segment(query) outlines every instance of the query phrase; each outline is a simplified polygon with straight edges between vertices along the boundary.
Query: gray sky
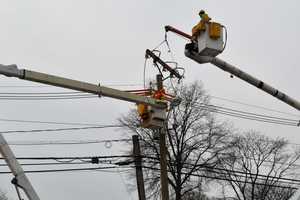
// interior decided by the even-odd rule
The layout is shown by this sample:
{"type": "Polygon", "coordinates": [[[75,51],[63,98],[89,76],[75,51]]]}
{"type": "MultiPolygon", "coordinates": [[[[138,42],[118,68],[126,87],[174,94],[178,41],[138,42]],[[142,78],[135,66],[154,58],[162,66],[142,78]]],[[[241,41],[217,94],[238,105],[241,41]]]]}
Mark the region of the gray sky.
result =
{"type": "MultiPolygon", "coordinates": [[[[213,19],[227,26],[228,32],[228,42],[226,50],[220,57],[285,92],[296,99],[300,99],[299,86],[300,69],[297,60],[299,56],[300,33],[299,18],[299,1],[294,0],[284,1],[259,0],[247,1],[230,0],[226,1],[210,0],[203,1],[157,0],[147,1],[135,0],[123,1],[109,0],[95,1],[59,0],[45,1],[29,0],[25,1],[4,0],[0,2],[0,55],[2,65],[16,63],[20,67],[95,83],[118,85],[125,84],[143,84],[143,73],[144,53],[146,48],[154,48],[164,37],[164,25],[170,24],[188,33],[197,22],[199,9],[205,9],[213,19]]],[[[120,114],[124,114],[135,105],[111,99],[103,98],[101,99],[45,101],[0,101],[1,112],[0,118],[109,124],[115,123],[120,114]]],[[[136,194],[129,195],[123,182],[126,177],[117,173],[91,172],[81,173],[37,174],[28,175],[42,199],[74,199],[136,199],[136,194]]],[[[235,78],[231,79],[229,75],[209,64],[199,65],[183,56],[185,40],[169,33],[170,44],[176,60],[186,71],[185,83],[201,80],[210,95],[234,100],[300,115],[296,110],[278,101],[272,97],[235,78]]],[[[19,147],[13,147],[17,156],[67,156],[90,155],[106,155],[119,153],[127,149],[117,144],[107,150],[102,144],[81,146],[19,147]]],[[[103,139],[124,138],[124,132],[107,129],[60,133],[18,134],[5,135],[9,141],[18,140],[103,139]]],[[[300,143],[299,128],[269,124],[220,116],[221,119],[232,121],[237,128],[242,130],[255,129],[271,137],[283,137],[294,143],[300,143]]],[[[215,104],[237,109],[295,119],[300,118],[248,107],[216,99],[211,99],[215,104]]],[[[1,122],[0,130],[33,129],[59,126],[25,124],[1,122]]],[[[63,90],[55,88],[0,88],[1,92],[54,92],[63,90]]],[[[10,181],[12,176],[0,175],[0,185],[10,196],[15,198],[15,193],[10,181]]],[[[32,83],[0,76],[0,86],[25,85],[35,85],[32,83]]],[[[155,77],[155,71],[149,63],[147,67],[147,80],[155,77]]]]}

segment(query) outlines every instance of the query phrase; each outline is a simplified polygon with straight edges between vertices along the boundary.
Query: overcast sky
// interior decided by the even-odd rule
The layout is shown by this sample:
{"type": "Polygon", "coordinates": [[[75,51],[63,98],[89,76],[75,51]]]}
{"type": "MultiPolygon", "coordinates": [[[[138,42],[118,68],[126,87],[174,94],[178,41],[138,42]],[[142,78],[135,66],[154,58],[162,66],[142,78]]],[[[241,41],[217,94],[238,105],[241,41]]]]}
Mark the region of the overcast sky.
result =
{"type": "MultiPolygon", "coordinates": [[[[96,1],[58,0],[45,1],[31,0],[24,1],[8,0],[0,0],[0,64],[17,64],[19,67],[104,85],[112,85],[112,87],[122,84],[137,85],[129,88],[141,88],[143,84],[144,51],[148,48],[153,49],[164,37],[164,25],[170,24],[188,33],[198,21],[198,11],[204,8],[213,19],[225,25],[228,30],[228,43],[225,52],[219,57],[274,86],[300,101],[299,83],[300,68],[298,63],[300,39],[300,21],[299,2],[295,0],[281,1],[267,0],[263,1],[255,0],[249,1],[229,0],[225,1],[215,0],[198,1],[167,0],[163,1],[155,0],[148,1],[134,0],[123,1],[111,0],[96,1]]],[[[231,79],[229,74],[209,64],[200,65],[185,57],[183,53],[186,40],[169,33],[169,42],[176,61],[186,70],[184,83],[189,83],[197,80],[202,82],[210,95],[256,105],[289,113],[294,115],[278,113],[232,103],[215,98],[211,98],[214,104],[236,109],[300,120],[299,112],[236,78],[231,79]]],[[[126,114],[133,104],[106,98],[95,99],[36,101],[5,101],[0,99],[0,119],[17,119],[105,124],[115,124],[120,114],[126,114]]],[[[126,178],[125,174],[102,172],[83,172],[81,173],[35,174],[29,176],[41,199],[46,200],[55,199],[59,200],[100,199],[137,199],[136,193],[129,194],[124,183],[126,178]]],[[[73,146],[12,147],[17,156],[58,156],[115,155],[129,148],[115,143],[109,150],[101,144],[73,146]]],[[[125,137],[123,130],[104,129],[60,133],[4,134],[8,141],[25,140],[116,139],[125,137]]],[[[231,121],[237,129],[244,130],[255,129],[273,138],[283,137],[294,143],[300,143],[299,127],[292,127],[219,116],[220,119],[231,121]]],[[[6,86],[38,86],[38,84],[0,76],[0,92],[55,92],[64,90],[52,87],[2,87],[6,86]]],[[[28,124],[1,122],[0,131],[66,127],[68,126],[28,124]]],[[[0,175],[0,187],[16,200],[16,194],[10,182],[12,176],[0,175]]],[[[156,72],[149,63],[147,67],[146,80],[153,79],[156,72]]],[[[7,169],[1,166],[1,172],[7,169]]]]}

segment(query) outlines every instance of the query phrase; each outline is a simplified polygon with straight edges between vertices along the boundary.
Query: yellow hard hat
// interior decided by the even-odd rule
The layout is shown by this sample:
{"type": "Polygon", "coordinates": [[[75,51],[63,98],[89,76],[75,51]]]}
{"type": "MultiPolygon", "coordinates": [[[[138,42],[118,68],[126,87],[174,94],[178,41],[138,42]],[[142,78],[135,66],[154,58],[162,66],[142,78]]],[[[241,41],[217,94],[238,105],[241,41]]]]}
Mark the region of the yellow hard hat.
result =
{"type": "Polygon", "coordinates": [[[205,12],[204,10],[200,10],[199,14],[200,16],[206,13],[205,12]]]}

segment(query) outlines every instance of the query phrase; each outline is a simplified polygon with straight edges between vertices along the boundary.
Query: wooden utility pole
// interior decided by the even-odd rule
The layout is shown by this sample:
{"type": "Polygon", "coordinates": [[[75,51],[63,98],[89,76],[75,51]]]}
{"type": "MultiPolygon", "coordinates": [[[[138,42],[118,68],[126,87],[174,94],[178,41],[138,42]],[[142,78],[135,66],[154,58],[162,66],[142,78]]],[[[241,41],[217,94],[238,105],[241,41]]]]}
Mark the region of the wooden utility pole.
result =
{"type": "MultiPolygon", "coordinates": [[[[162,200],[169,200],[168,178],[167,165],[166,154],[167,156],[166,147],[166,131],[165,127],[159,129],[159,133],[160,157],[160,164],[161,182],[161,192],[162,200]]],[[[157,89],[159,90],[163,89],[163,82],[162,78],[163,78],[161,74],[158,74],[156,78],[157,80],[157,89]]]]}
{"type": "Polygon", "coordinates": [[[137,185],[139,200],[146,200],[145,193],[144,182],[142,166],[142,161],[141,157],[140,146],[139,142],[138,135],[134,135],[132,136],[133,146],[133,153],[135,160],[136,175],[137,185]]]}

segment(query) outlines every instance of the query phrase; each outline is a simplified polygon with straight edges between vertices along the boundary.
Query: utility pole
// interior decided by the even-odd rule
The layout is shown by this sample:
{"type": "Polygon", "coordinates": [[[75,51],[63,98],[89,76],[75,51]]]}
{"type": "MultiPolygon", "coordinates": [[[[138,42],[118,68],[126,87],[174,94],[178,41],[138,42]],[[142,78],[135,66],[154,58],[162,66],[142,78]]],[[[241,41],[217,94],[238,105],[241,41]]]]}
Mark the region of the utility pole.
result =
{"type": "MultiPolygon", "coordinates": [[[[159,128],[159,134],[160,158],[160,164],[161,182],[161,192],[162,200],[169,200],[168,178],[167,165],[166,154],[167,156],[166,147],[166,132],[165,125],[161,128],[159,128]]],[[[161,74],[158,74],[156,78],[157,80],[157,90],[162,90],[163,88],[163,82],[162,78],[163,78],[161,74]]]]}
{"type": "Polygon", "coordinates": [[[142,163],[140,147],[138,135],[134,135],[132,136],[133,146],[133,152],[135,160],[136,175],[137,185],[139,200],[146,200],[144,184],[143,172],[142,167],[142,163]]]}

